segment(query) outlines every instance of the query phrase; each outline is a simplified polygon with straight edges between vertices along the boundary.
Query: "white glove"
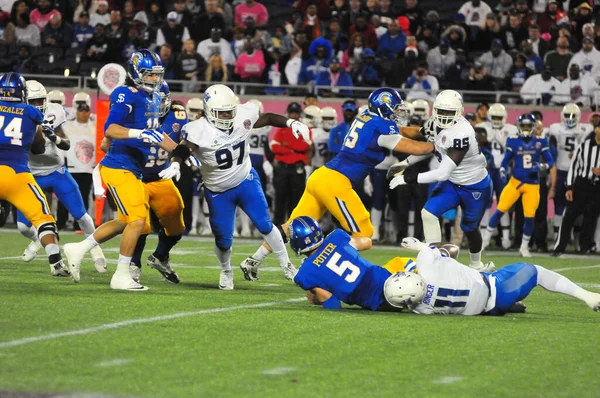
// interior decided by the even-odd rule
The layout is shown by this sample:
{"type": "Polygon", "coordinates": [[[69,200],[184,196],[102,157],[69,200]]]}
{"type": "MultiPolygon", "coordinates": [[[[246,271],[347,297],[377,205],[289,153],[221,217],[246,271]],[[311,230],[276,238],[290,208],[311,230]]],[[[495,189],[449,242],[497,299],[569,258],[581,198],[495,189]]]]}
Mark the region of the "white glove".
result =
{"type": "Polygon", "coordinates": [[[389,188],[393,190],[394,189],[399,186],[408,184],[404,181],[404,176],[402,175],[400,175],[395,177],[390,181],[389,188]]]}
{"type": "Polygon", "coordinates": [[[297,138],[302,137],[304,141],[309,142],[311,141],[309,128],[303,123],[299,121],[293,120],[289,126],[292,130],[293,135],[297,138]]]}
{"type": "Polygon", "coordinates": [[[263,163],[263,170],[267,178],[268,179],[272,179],[274,170],[272,164],[268,161],[265,160],[263,163]]]}
{"type": "Polygon", "coordinates": [[[424,137],[425,136],[426,137],[428,142],[434,142],[436,137],[437,131],[435,123],[435,119],[436,118],[432,117],[428,119],[427,119],[423,126],[424,137]]]}
{"type": "Polygon", "coordinates": [[[374,188],[370,179],[370,177],[366,177],[364,181],[364,190],[365,194],[369,196],[373,196],[374,188]]]}
{"type": "Polygon", "coordinates": [[[180,166],[178,162],[172,162],[170,166],[159,173],[159,178],[160,176],[162,180],[167,180],[175,178],[176,182],[177,181],[181,178],[180,166]]]}
{"type": "Polygon", "coordinates": [[[425,243],[424,243],[413,237],[404,237],[401,243],[401,246],[406,249],[414,251],[419,251],[429,246],[425,243]]]}
{"type": "Polygon", "coordinates": [[[190,155],[186,161],[184,163],[190,167],[201,169],[201,164],[199,160],[194,155],[190,155]]]}
{"type": "Polygon", "coordinates": [[[391,178],[403,173],[409,166],[408,160],[406,159],[403,161],[399,162],[395,164],[390,167],[387,173],[387,178],[391,178]]]}
{"type": "Polygon", "coordinates": [[[151,143],[152,144],[157,144],[162,142],[163,140],[163,135],[160,131],[154,130],[144,130],[141,134],[139,138],[151,143]]]}

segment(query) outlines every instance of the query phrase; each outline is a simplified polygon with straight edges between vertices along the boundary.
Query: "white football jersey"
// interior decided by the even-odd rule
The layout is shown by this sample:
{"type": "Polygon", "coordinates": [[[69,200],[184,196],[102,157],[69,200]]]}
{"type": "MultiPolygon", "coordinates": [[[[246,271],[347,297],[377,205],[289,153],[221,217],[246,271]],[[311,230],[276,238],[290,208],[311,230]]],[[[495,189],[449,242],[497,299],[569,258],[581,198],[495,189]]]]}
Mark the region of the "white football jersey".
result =
{"type": "Polygon", "coordinates": [[[258,155],[265,156],[265,148],[268,144],[268,136],[271,130],[271,126],[267,126],[260,128],[251,130],[251,134],[249,140],[250,154],[254,155],[258,155]]]}
{"type": "Polygon", "coordinates": [[[443,257],[438,249],[426,248],[420,251],[416,259],[416,267],[418,274],[422,276],[427,285],[426,294],[422,302],[411,309],[417,314],[445,314],[478,315],[493,308],[495,300],[492,296],[490,290],[484,281],[481,273],[456,261],[449,257],[443,257]]]}
{"type": "Polygon", "coordinates": [[[563,123],[555,123],[550,126],[548,134],[556,139],[557,145],[557,157],[556,161],[557,169],[563,171],[568,171],[570,167],[571,158],[575,150],[588,134],[592,132],[594,128],[590,125],[581,123],[571,129],[567,128],[563,123]]]}
{"type": "MultiPolygon", "coordinates": [[[[42,154],[34,155],[32,154],[29,159],[29,166],[33,175],[36,176],[46,176],[59,169],[64,165],[64,151],[60,149],[51,141],[45,137],[45,152],[42,154]]],[[[48,103],[46,112],[44,116],[44,120],[50,122],[55,130],[66,122],[66,113],[64,109],[60,104],[52,103],[48,103]]]]}
{"type": "Polygon", "coordinates": [[[459,149],[468,148],[467,152],[461,162],[449,177],[449,181],[457,185],[471,185],[481,181],[488,175],[486,167],[487,163],[484,155],[480,152],[473,127],[463,116],[459,121],[450,128],[444,129],[437,133],[435,140],[435,148],[438,153],[442,155],[447,155],[447,151],[452,148],[459,149]]]}
{"type": "Polygon", "coordinates": [[[329,150],[328,149],[329,133],[320,127],[310,129],[312,130],[312,139],[314,146],[314,151],[312,157],[312,167],[316,169],[317,168],[323,166],[327,162],[329,150]]]}
{"type": "Polygon", "coordinates": [[[495,129],[491,127],[491,122],[487,121],[488,122],[481,123],[476,126],[485,128],[487,133],[487,139],[491,146],[491,150],[496,168],[500,168],[504,157],[504,153],[507,137],[516,137],[518,134],[518,130],[516,126],[511,124],[505,124],[502,129],[495,129]]]}
{"type": "Polygon", "coordinates": [[[225,132],[215,127],[204,117],[186,124],[183,128],[183,134],[188,141],[198,146],[194,154],[201,162],[201,173],[206,187],[213,192],[223,192],[238,186],[247,178],[252,168],[249,156],[249,138],[252,129],[259,117],[259,109],[257,105],[250,103],[238,105],[236,115],[231,133],[225,132]]]}

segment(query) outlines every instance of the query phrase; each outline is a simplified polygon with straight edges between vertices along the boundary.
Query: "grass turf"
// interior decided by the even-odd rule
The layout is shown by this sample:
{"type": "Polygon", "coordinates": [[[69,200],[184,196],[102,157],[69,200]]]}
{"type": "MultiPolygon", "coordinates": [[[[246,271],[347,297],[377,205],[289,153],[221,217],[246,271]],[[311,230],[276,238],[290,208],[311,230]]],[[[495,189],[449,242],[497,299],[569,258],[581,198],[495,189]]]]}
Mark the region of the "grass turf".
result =
{"type": "MultiPolygon", "coordinates": [[[[14,232],[0,232],[0,396],[5,391],[93,393],[112,395],[165,397],[180,396],[256,396],[267,397],[320,396],[425,396],[429,397],[502,396],[520,397],[543,396],[596,396],[600,390],[597,335],[600,314],[591,312],[582,302],[538,288],[526,299],[527,313],[498,317],[453,317],[376,313],[350,308],[335,313],[307,304],[302,291],[283,278],[275,259],[269,259],[258,283],[244,281],[240,270],[236,268],[235,291],[218,291],[218,271],[210,240],[183,239],[171,257],[183,282],[177,286],[165,283],[156,271],[144,266],[142,279],[151,290],[142,293],[114,292],[108,287],[117,254],[118,238],[104,246],[109,262],[109,274],[97,274],[88,259],[82,267],[82,281],[77,286],[67,279],[51,278],[43,252],[29,265],[18,259],[27,241],[14,232]]],[[[593,291],[600,289],[599,257],[560,259],[539,256],[531,261],[556,270],[593,291]]],[[[374,248],[364,256],[380,265],[393,256],[407,253],[391,248],[374,248]]],[[[234,242],[234,265],[253,252],[259,242],[234,242]]],[[[484,255],[485,260],[493,259],[498,267],[521,260],[513,255],[484,255]]],[[[64,234],[61,243],[78,240],[82,237],[64,234]]],[[[149,239],[147,253],[155,246],[157,240],[149,239]]]]}

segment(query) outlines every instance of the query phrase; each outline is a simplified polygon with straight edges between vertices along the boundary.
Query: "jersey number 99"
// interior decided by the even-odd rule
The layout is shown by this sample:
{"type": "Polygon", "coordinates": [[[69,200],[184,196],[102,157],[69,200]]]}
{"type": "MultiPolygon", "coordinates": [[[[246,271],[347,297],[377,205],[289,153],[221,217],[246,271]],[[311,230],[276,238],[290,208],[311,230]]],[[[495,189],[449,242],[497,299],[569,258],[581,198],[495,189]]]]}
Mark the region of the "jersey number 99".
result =
{"type": "Polygon", "coordinates": [[[349,283],[354,283],[360,274],[360,269],[354,264],[347,260],[343,261],[338,266],[338,263],[342,255],[338,253],[334,253],[326,264],[327,267],[341,277],[343,277],[344,273],[348,270],[351,272],[345,276],[344,280],[349,283]]]}

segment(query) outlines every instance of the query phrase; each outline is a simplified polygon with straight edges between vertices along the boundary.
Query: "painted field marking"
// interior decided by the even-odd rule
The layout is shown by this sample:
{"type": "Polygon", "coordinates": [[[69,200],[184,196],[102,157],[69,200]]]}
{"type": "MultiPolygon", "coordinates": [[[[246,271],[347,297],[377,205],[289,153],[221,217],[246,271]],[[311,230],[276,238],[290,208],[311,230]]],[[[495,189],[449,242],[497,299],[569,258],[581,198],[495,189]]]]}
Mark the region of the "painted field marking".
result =
{"type": "Polygon", "coordinates": [[[600,264],[596,264],[596,265],[587,266],[569,267],[560,268],[554,269],[549,269],[556,272],[568,271],[575,270],[589,269],[600,268],[600,264]]]}
{"type": "Polygon", "coordinates": [[[438,379],[432,381],[433,384],[452,384],[463,380],[465,378],[458,376],[445,376],[438,379]]]}
{"type": "Polygon", "coordinates": [[[289,373],[290,373],[296,370],[296,368],[290,367],[279,367],[281,368],[276,368],[268,370],[263,371],[262,374],[267,375],[283,375],[289,373]]]}
{"type": "Polygon", "coordinates": [[[117,329],[133,325],[151,323],[209,314],[228,312],[240,310],[248,310],[304,301],[305,297],[286,300],[230,307],[215,308],[190,312],[186,312],[157,316],[146,318],[133,319],[117,322],[104,324],[93,327],[85,328],[53,333],[25,338],[0,342],[0,349],[26,345],[44,341],[67,337],[85,335],[102,331],[117,329]]]}
{"type": "Polygon", "coordinates": [[[101,367],[112,367],[121,366],[128,363],[132,362],[132,360],[131,359],[121,358],[117,358],[117,359],[99,362],[99,363],[94,366],[101,367]]]}

